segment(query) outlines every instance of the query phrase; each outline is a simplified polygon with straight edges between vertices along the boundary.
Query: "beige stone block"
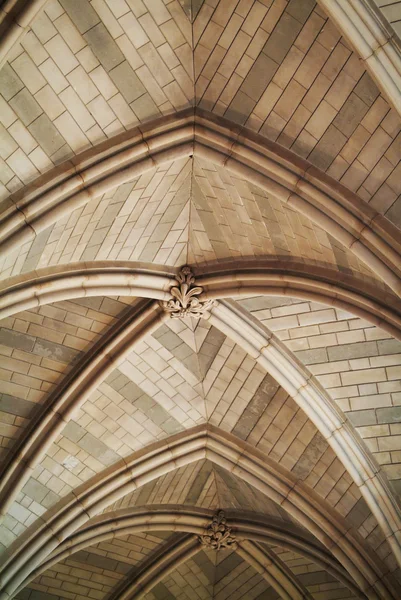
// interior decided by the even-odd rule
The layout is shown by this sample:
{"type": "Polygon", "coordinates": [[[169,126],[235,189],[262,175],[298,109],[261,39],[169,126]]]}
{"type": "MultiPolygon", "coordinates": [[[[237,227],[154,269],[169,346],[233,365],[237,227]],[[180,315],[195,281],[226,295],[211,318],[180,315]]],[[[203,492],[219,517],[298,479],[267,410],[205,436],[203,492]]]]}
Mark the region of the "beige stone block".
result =
{"type": "Polygon", "coordinates": [[[82,131],[74,120],[69,113],[65,112],[54,121],[54,124],[72,149],[77,152],[81,151],[86,148],[90,146],[90,144],[88,140],[82,131]]]}
{"type": "Polygon", "coordinates": [[[250,36],[254,36],[256,32],[264,18],[267,12],[267,7],[259,2],[255,2],[251,8],[242,26],[242,30],[250,36]]]}
{"type": "Polygon", "coordinates": [[[111,124],[116,118],[113,112],[106,102],[103,97],[99,96],[87,104],[87,107],[98,123],[101,128],[104,128],[111,124]]]}
{"type": "Polygon", "coordinates": [[[65,107],[60,101],[58,97],[50,86],[46,84],[40,91],[35,94],[35,98],[44,111],[49,117],[52,121],[65,111],[65,107]]]}
{"type": "Polygon", "coordinates": [[[306,130],[317,139],[321,137],[337,114],[337,111],[324,100],[320,104],[307,123],[305,127],[306,130]]]}
{"type": "Polygon", "coordinates": [[[87,46],[75,55],[76,57],[84,68],[86,72],[90,72],[100,64],[98,60],[89,46],[87,46]]]}
{"type": "Polygon", "coordinates": [[[63,75],[60,70],[51,58],[50,58],[40,65],[39,69],[44,76],[47,81],[57,94],[68,86],[68,82],[63,75]]]}
{"type": "MultiPolygon", "coordinates": [[[[371,426],[366,426],[357,428],[358,433],[364,438],[378,437],[385,436],[389,435],[390,431],[388,425],[375,425],[371,426]]],[[[380,447],[380,441],[379,444],[380,447]]]]}
{"type": "Polygon", "coordinates": [[[47,51],[65,76],[67,74],[80,65],[74,55],[61,36],[57,35],[44,45],[47,51]]]}
{"type": "Polygon", "coordinates": [[[43,10],[32,20],[31,27],[41,43],[44,44],[54,36],[57,34],[57,31],[47,15],[43,10]]]}
{"type": "Polygon", "coordinates": [[[67,89],[62,92],[59,96],[81,129],[85,131],[95,125],[95,122],[91,115],[72,87],[68,87],[67,89]]]}
{"type": "Polygon", "coordinates": [[[91,80],[82,67],[78,66],[75,70],[70,73],[67,78],[70,83],[74,89],[80,97],[84,104],[87,104],[97,96],[100,95],[96,87],[91,80]]]}
{"type": "Polygon", "coordinates": [[[29,91],[33,94],[37,92],[46,83],[44,78],[30,57],[26,53],[22,53],[12,64],[12,66],[29,91]]]}
{"type": "MultiPolygon", "coordinates": [[[[111,10],[104,0],[92,0],[91,4],[105,25],[109,32],[112,37],[116,38],[123,34],[123,30],[121,26],[111,10]]],[[[111,3],[111,7],[115,6],[116,4],[111,3]]],[[[124,11],[128,13],[128,10],[124,11]]]]}
{"type": "Polygon", "coordinates": [[[9,127],[8,131],[12,136],[17,143],[26,154],[28,154],[37,146],[37,142],[35,140],[23,124],[19,120],[9,127]]]}
{"type": "Polygon", "coordinates": [[[132,127],[138,123],[138,120],[129,106],[120,93],[109,100],[109,104],[116,115],[122,124],[127,128],[132,127]]]}
{"type": "Polygon", "coordinates": [[[387,367],[386,370],[388,380],[392,380],[401,379],[401,366],[399,365],[395,366],[387,367]]]}
{"type": "Polygon", "coordinates": [[[378,447],[380,451],[384,451],[401,450],[401,436],[393,435],[392,436],[384,437],[379,437],[378,440],[378,447]]]}
{"type": "Polygon", "coordinates": [[[21,180],[22,182],[26,184],[36,178],[39,174],[36,168],[30,160],[21,149],[17,149],[6,161],[8,165],[21,180]]]}
{"type": "Polygon", "coordinates": [[[119,23],[136,49],[139,48],[149,42],[149,39],[145,32],[138,21],[133,14],[130,12],[123,16],[119,19],[119,23]]]}
{"type": "Polygon", "coordinates": [[[33,32],[34,31],[29,31],[23,38],[22,42],[22,46],[27,53],[35,64],[38,65],[45,61],[48,57],[48,54],[33,32]]]}
{"type": "Polygon", "coordinates": [[[369,369],[344,373],[341,374],[343,385],[362,384],[374,382],[379,382],[386,381],[387,378],[386,373],[384,368],[378,368],[374,369],[369,369]]]}
{"type": "Polygon", "coordinates": [[[18,145],[15,140],[10,134],[4,127],[0,126],[0,154],[1,158],[6,159],[14,152],[18,149],[18,145]]]}

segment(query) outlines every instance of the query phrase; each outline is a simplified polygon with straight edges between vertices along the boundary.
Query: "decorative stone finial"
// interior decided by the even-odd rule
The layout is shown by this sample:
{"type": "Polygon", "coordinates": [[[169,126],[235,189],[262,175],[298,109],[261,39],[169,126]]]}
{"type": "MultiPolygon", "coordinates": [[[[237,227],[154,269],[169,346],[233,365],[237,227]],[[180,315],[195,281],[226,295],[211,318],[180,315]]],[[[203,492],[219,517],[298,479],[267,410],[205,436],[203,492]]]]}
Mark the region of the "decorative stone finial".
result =
{"type": "Polygon", "coordinates": [[[190,316],[197,318],[207,318],[209,315],[208,310],[212,308],[215,303],[215,300],[210,300],[202,301],[197,298],[203,292],[203,288],[199,286],[194,286],[195,278],[190,268],[185,265],[177,276],[178,285],[171,288],[170,292],[173,297],[171,300],[160,302],[165,311],[170,313],[171,318],[182,318],[190,316]]]}
{"type": "Polygon", "coordinates": [[[224,513],[224,511],[220,510],[214,516],[211,524],[207,528],[205,534],[199,536],[199,541],[203,546],[217,550],[222,549],[220,548],[235,550],[237,547],[237,543],[236,539],[227,523],[224,513]]]}

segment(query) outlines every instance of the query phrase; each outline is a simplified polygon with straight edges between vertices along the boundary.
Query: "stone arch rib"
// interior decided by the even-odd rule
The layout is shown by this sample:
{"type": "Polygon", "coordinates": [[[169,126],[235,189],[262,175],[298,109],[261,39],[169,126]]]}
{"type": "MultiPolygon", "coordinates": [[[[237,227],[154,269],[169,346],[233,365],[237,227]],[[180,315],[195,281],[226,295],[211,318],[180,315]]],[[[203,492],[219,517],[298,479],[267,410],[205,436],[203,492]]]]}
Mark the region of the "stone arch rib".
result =
{"type": "MultiPolygon", "coordinates": [[[[59,545],[56,549],[29,577],[24,585],[60,561],[66,559],[74,553],[91,545],[110,539],[115,536],[123,535],[140,531],[154,531],[172,528],[178,532],[190,533],[194,535],[201,535],[212,518],[212,511],[196,507],[184,506],[179,508],[175,505],[153,505],[144,507],[137,507],[105,513],[91,520],[86,527],[82,528],[59,545]]],[[[333,556],[311,536],[294,523],[290,525],[272,517],[253,514],[246,514],[231,509],[225,511],[231,525],[235,525],[235,535],[239,538],[257,543],[265,543],[279,546],[297,553],[314,562],[341,582],[359,597],[361,592],[347,572],[333,556]]]]}
{"type": "Polygon", "coordinates": [[[171,573],[178,567],[200,551],[202,547],[197,537],[189,534],[183,538],[176,540],[161,549],[161,552],[149,558],[134,578],[126,580],[122,586],[118,586],[109,596],[109,600],[139,600],[146,594],[152,590],[154,586],[161,581],[171,573]]]}
{"type": "MultiPolygon", "coordinates": [[[[5,561],[1,574],[2,600],[12,597],[23,583],[37,567],[47,559],[52,551],[92,517],[126,494],[161,475],[203,458],[207,458],[232,472],[258,489],[280,505],[325,546],[348,572],[365,595],[369,598],[386,598],[396,600],[397,593],[387,579],[377,557],[370,554],[361,538],[350,530],[340,515],[333,510],[327,502],[283,468],[246,443],[232,435],[210,426],[199,426],[163,441],[156,443],[124,460],[103,472],[101,477],[97,476],[65,498],[41,520],[40,524],[32,528],[5,561]]],[[[158,524],[159,529],[172,528],[171,514],[158,524]]],[[[152,526],[152,517],[147,515],[148,527],[152,526]]],[[[108,523],[106,531],[113,529],[113,523],[108,523]]],[[[203,517],[202,526],[208,524],[203,517]]],[[[173,523],[180,519],[178,514],[173,523]]],[[[184,514],[180,506],[179,514],[184,514]]]]}
{"type": "Polygon", "coordinates": [[[0,248],[4,252],[33,239],[35,235],[66,214],[108,191],[165,162],[191,155],[199,156],[222,166],[262,188],[274,197],[299,211],[328,232],[365,263],[397,294],[401,296],[401,246],[398,229],[355,194],[296,155],[259,135],[198,109],[191,109],[163,118],[116,138],[94,151],[84,153],[10,197],[9,207],[0,218],[0,248]]]}
{"type": "Polygon", "coordinates": [[[390,545],[399,564],[401,564],[401,554],[400,533],[401,525],[400,508],[396,499],[390,490],[388,482],[365,447],[363,441],[358,439],[342,411],[335,405],[323,388],[299,362],[292,353],[272,334],[261,324],[248,313],[232,301],[221,301],[211,311],[210,322],[247,351],[287,392],[301,408],[325,438],[352,477],[376,519],[390,545]]]}
{"type": "MultiPolygon", "coordinates": [[[[398,561],[401,562],[401,549],[399,540],[400,522],[399,507],[388,485],[364,444],[357,436],[345,417],[306,369],[297,362],[292,353],[283,346],[260,324],[234,304],[225,302],[213,309],[210,319],[213,324],[238,343],[269,372],[296,401],[332,447],[356,483],[389,542],[398,561]]],[[[11,483],[15,494],[71,415],[80,406],[92,389],[106,377],[110,368],[132,348],[132,344],[159,324],[162,314],[158,303],[152,305],[143,305],[127,329],[120,325],[110,333],[84,364],[84,368],[75,373],[57,390],[49,406],[45,408],[3,472],[3,494],[1,497],[3,515],[14,496],[8,492],[11,483]]],[[[167,281],[171,281],[170,277],[153,275],[154,295],[164,297],[167,281]]],[[[221,275],[217,283],[210,280],[207,292],[217,295],[217,290],[222,281],[221,275]]],[[[224,285],[222,295],[235,292],[229,286],[233,283],[232,276],[228,275],[224,285]]],[[[259,289],[263,291],[263,277],[259,281],[259,289]]],[[[240,289],[249,291],[247,281],[240,289]]],[[[234,285],[238,285],[238,279],[234,276],[234,285]]],[[[96,274],[95,285],[100,280],[96,274]]],[[[104,288],[99,288],[98,293],[103,293],[104,288]]],[[[92,291],[97,287],[89,285],[92,291]]],[[[83,287],[79,288],[81,296],[83,287]]]]}
{"type": "MultiPolygon", "coordinates": [[[[204,289],[204,297],[213,299],[234,298],[253,294],[293,296],[327,304],[350,312],[382,328],[396,338],[401,340],[401,303],[395,296],[350,276],[342,275],[331,269],[298,263],[293,261],[273,260],[266,262],[248,260],[244,266],[228,261],[217,269],[199,269],[197,281],[204,289]]],[[[169,289],[176,284],[175,270],[162,269],[150,264],[146,268],[138,263],[119,261],[103,261],[101,266],[93,262],[78,263],[42,269],[6,280],[0,287],[0,319],[46,304],[76,298],[104,295],[123,295],[166,300],[170,298],[169,289]]]]}
{"type": "Polygon", "coordinates": [[[87,354],[83,361],[79,363],[55,391],[43,409],[33,421],[27,432],[17,445],[11,457],[1,473],[0,482],[0,514],[3,518],[16,495],[30,476],[35,467],[40,461],[47,450],[83,403],[108,375],[132,350],[137,343],[163,323],[167,316],[156,301],[143,300],[140,304],[131,309],[87,354]]]}

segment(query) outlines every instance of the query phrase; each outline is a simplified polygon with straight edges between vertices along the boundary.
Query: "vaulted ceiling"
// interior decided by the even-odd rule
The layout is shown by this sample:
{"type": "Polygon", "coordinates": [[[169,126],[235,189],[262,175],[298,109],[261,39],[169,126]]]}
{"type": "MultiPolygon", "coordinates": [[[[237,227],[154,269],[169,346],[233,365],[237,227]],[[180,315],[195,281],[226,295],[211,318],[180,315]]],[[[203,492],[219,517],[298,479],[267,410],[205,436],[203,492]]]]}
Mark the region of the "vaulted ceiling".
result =
{"type": "Polygon", "coordinates": [[[277,0],[3,0],[0,11],[0,599],[39,600],[145,600],[385,599],[401,598],[401,57],[400,44],[401,2],[374,0],[277,0]],[[213,520],[227,536],[217,549],[210,530],[213,520]]]}

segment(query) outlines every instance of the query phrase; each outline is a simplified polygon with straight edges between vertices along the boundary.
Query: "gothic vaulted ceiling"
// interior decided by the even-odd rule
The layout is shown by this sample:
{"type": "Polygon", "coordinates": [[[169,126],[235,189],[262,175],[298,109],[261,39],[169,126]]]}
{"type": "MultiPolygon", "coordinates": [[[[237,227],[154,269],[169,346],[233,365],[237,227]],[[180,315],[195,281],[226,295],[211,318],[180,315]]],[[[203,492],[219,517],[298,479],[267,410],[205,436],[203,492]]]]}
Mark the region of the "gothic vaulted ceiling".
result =
{"type": "Polygon", "coordinates": [[[0,600],[209,600],[273,600],[400,599],[401,593],[401,57],[400,42],[401,2],[375,0],[2,0],[0,12],[0,600]]]}

